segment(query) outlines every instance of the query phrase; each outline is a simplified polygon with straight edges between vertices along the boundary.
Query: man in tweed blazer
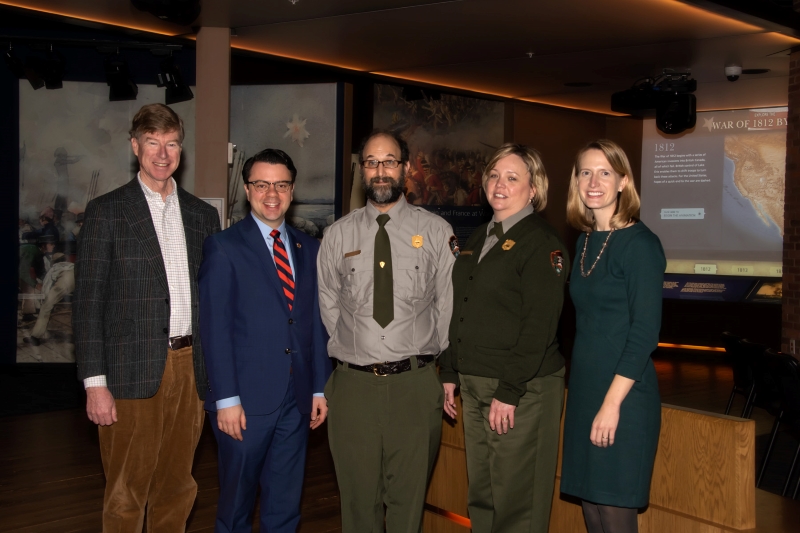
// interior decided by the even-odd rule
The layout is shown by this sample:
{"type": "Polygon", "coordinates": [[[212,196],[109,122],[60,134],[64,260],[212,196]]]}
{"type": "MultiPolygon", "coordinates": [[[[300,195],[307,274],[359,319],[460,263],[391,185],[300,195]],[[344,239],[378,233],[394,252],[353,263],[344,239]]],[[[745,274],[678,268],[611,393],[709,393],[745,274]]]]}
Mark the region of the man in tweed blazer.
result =
{"type": "Polygon", "coordinates": [[[79,376],[87,390],[87,416],[99,426],[100,448],[106,479],[103,518],[103,531],[141,531],[146,510],[149,533],[183,531],[198,488],[190,473],[203,422],[202,400],[208,387],[198,335],[197,280],[204,238],[220,230],[218,211],[177,186],[172,176],[179,163],[184,132],[181,118],[163,103],[144,106],[134,117],[130,140],[141,171],[127,184],[88,203],[79,237],[73,322],[79,376]]]}

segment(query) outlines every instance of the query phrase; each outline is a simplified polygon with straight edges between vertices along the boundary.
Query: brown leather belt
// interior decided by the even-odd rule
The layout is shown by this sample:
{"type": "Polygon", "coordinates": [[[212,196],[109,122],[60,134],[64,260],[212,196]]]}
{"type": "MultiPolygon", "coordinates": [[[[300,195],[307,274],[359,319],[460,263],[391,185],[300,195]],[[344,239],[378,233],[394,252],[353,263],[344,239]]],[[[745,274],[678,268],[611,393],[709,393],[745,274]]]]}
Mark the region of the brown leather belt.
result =
{"type": "Polygon", "coordinates": [[[192,346],[192,335],[188,335],[184,336],[180,336],[172,337],[168,339],[168,345],[170,350],[178,350],[183,348],[192,346]]]}
{"type": "MultiPolygon", "coordinates": [[[[359,371],[372,373],[377,376],[385,376],[397,374],[412,370],[411,358],[399,361],[391,362],[378,363],[363,366],[346,363],[337,359],[337,364],[342,365],[347,364],[348,368],[359,371]]],[[[435,355],[420,355],[416,356],[411,356],[416,358],[417,364],[417,368],[421,368],[435,361],[435,355]]]]}

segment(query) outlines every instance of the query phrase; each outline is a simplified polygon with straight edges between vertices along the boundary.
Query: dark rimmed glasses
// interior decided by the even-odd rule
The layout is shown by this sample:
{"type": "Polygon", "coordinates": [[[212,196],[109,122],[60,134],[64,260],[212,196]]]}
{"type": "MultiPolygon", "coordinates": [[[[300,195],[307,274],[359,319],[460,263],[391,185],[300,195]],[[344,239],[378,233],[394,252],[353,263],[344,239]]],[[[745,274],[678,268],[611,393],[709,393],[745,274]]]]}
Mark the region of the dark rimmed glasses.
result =
{"type": "Polygon", "coordinates": [[[247,184],[252,186],[257,192],[261,193],[265,193],[269,190],[272,185],[278,193],[285,193],[289,191],[293,186],[293,182],[289,181],[268,182],[260,180],[254,181],[248,181],[247,184]]]}
{"type": "Polygon", "coordinates": [[[377,169],[381,164],[386,169],[394,169],[399,167],[401,163],[399,160],[391,159],[382,161],[373,159],[365,160],[362,164],[365,168],[372,169],[377,169]]]}

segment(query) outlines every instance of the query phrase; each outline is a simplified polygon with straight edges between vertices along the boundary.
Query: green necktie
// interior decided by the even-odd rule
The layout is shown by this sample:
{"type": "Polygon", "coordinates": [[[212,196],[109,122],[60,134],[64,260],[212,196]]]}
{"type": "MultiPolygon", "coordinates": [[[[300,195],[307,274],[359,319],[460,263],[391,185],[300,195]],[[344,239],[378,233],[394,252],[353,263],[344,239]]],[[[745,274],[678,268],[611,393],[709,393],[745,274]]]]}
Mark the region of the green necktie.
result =
{"type": "Polygon", "coordinates": [[[497,240],[502,240],[504,236],[504,234],[501,221],[494,224],[494,225],[491,232],[489,233],[493,233],[499,239],[497,240]]]}
{"type": "Polygon", "coordinates": [[[384,226],[390,219],[389,214],[381,214],[376,218],[379,228],[375,236],[373,298],[373,318],[383,329],[394,319],[393,298],[393,283],[391,249],[390,239],[384,226]]]}

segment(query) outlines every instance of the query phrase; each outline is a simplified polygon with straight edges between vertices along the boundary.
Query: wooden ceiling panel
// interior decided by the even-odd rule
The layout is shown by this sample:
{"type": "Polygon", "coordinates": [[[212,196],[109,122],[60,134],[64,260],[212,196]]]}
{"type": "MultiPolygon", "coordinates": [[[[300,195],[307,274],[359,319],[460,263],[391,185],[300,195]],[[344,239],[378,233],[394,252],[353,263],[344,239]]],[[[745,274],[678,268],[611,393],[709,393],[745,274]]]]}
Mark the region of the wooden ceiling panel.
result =
{"type": "Polygon", "coordinates": [[[589,0],[542,0],[535,2],[520,0],[465,0],[460,2],[430,4],[407,9],[383,11],[270,25],[237,28],[236,45],[277,55],[299,58],[335,65],[346,64],[361,70],[387,72],[415,67],[467,64],[477,61],[496,61],[523,56],[528,52],[542,55],[634,46],[640,44],[714,38],[726,35],[760,32],[759,28],[706,13],[678,2],[659,0],[615,0],[604,2],[589,0]],[[697,15],[691,19],[685,18],[688,9],[697,15]]]}
{"type": "Polygon", "coordinates": [[[26,9],[43,13],[58,15],[94,22],[101,24],[139,30],[164,35],[180,35],[191,31],[189,28],[161,20],[145,12],[139,11],[128,0],[72,0],[68,2],[56,0],[0,0],[0,5],[4,5],[26,9]]]}
{"type": "MultiPolygon", "coordinates": [[[[792,44],[793,39],[778,34],[750,34],[714,39],[634,46],[623,48],[550,55],[527,58],[397,70],[387,73],[393,76],[434,84],[456,87],[508,97],[556,103],[573,107],[591,106],[592,111],[610,112],[610,93],[630,88],[638,79],[659,75],[666,67],[678,70],[688,68],[701,88],[708,83],[720,83],[727,88],[720,92],[720,103],[714,103],[715,92],[704,91],[704,107],[716,109],[729,104],[728,88],[723,69],[734,58],[746,68],[770,68],[769,74],[743,77],[752,80],[780,78],[784,84],[788,83],[788,56],[779,52],[792,44]],[[569,82],[587,82],[593,84],[586,88],[571,88],[564,85],[569,82]],[[600,91],[606,97],[600,101],[592,99],[589,95],[600,91]]],[[[775,102],[774,80],[763,85],[770,88],[764,95],[764,101],[775,102]]],[[[759,99],[757,95],[747,95],[748,103],[759,99]]],[[[747,84],[752,88],[760,87],[761,83],[747,84]]],[[[731,87],[732,94],[745,95],[731,87]]]]}
{"type": "Polygon", "coordinates": [[[737,82],[730,82],[726,80],[707,83],[698,83],[698,88],[695,93],[697,100],[697,111],[705,111],[728,109],[760,108],[765,107],[786,106],[788,101],[788,76],[778,77],[764,77],[742,76],[737,82]]]}
{"type": "Polygon", "coordinates": [[[340,0],[330,1],[308,0],[296,0],[295,4],[288,0],[239,0],[235,1],[225,0],[203,2],[203,12],[195,25],[205,25],[219,27],[229,27],[239,29],[294,22],[336,18],[350,16],[370,16],[382,12],[391,14],[403,10],[434,4],[460,4],[465,0],[340,0]]]}
{"type": "MultiPolygon", "coordinates": [[[[788,57],[780,52],[798,44],[800,40],[763,29],[777,25],[761,24],[751,17],[742,17],[746,22],[707,11],[677,0],[390,0],[338,0],[334,2],[275,0],[203,0],[203,13],[196,24],[234,28],[233,47],[393,77],[405,81],[414,81],[609,113],[610,93],[627,88],[637,79],[658,74],[664,67],[691,68],[706,108],[742,107],[758,98],[726,84],[722,70],[726,63],[736,62],[747,68],[769,68],[772,72],[757,79],[742,78],[753,91],[762,91],[761,100],[777,102],[786,91],[778,90],[781,84],[788,85],[788,57]],[[592,82],[591,88],[568,88],[564,82],[592,82]],[[716,91],[704,88],[718,83],[716,91]]],[[[128,0],[0,0],[0,4],[6,4],[172,35],[188,33],[191,29],[172,25],[133,8],[128,0]]]]}

